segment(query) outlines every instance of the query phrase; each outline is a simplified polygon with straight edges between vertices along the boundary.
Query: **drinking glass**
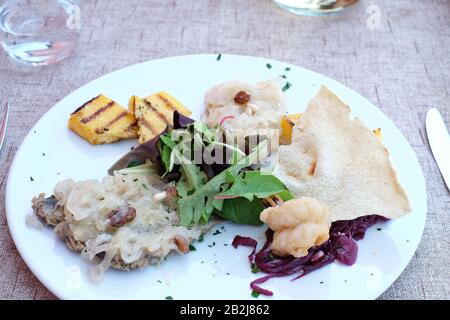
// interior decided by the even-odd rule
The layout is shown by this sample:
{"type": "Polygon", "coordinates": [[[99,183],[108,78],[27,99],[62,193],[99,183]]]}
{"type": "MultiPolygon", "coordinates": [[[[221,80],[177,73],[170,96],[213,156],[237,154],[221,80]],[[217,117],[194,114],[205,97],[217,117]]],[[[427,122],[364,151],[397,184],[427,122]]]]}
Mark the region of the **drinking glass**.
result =
{"type": "Polygon", "coordinates": [[[356,3],[359,0],[272,0],[280,7],[293,13],[305,15],[322,15],[334,13],[341,11],[346,8],[356,3]]]}
{"type": "Polygon", "coordinates": [[[32,65],[48,65],[58,62],[67,57],[73,52],[76,46],[81,28],[81,21],[80,10],[75,0],[7,0],[0,8],[0,38],[1,44],[5,51],[14,59],[21,62],[32,65]]]}

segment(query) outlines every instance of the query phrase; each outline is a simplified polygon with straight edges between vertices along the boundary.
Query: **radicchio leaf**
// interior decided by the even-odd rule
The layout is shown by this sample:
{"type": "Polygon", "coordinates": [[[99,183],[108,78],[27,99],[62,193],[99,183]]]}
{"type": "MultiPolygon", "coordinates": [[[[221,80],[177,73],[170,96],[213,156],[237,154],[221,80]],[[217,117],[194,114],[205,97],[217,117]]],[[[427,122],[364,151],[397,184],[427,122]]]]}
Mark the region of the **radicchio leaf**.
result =
{"type": "MultiPolygon", "coordinates": [[[[161,159],[160,151],[158,147],[160,136],[168,131],[167,126],[164,131],[163,131],[152,139],[141,144],[123,156],[108,170],[108,174],[112,175],[114,171],[126,168],[131,164],[135,165],[140,164],[144,164],[147,160],[151,161],[159,173],[163,174],[164,170],[163,165],[161,159]]],[[[195,121],[175,111],[173,117],[174,129],[183,129],[195,121]]]]}

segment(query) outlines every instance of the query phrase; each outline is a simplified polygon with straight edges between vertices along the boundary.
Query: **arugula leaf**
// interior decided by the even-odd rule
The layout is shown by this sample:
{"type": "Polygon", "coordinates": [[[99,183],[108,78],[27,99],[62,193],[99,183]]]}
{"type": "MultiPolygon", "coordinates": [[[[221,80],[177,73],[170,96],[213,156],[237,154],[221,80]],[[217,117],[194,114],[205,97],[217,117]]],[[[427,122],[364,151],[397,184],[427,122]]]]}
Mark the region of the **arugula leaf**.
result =
{"type": "Polygon", "coordinates": [[[294,195],[289,191],[287,190],[285,190],[279,193],[278,194],[278,195],[284,202],[294,199],[294,195]]]}
{"type": "Polygon", "coordinates": [[[253,201],[249,201],[248,199],[240,197],[241,198],[229,199],[223,201],[223,206],[221,211],[215,211],[215,213],[221,217],[239,224],[259,225],[263,224],[259,217],[261,212],[265,209],[260,199],[253,199],[253,201]]]}
{"type": "Polygon", "coordinates": [[[167,133],[160,136],[160,140],[158,144],[159,151],[161,156],[161,161],[164,167],[165,171],[162,175],[162,177],[163,177],[170,172],[170,157],[172,150],[177,144],[176,142],[171,139],[171,133],[167,133]]]}
{"type": "Polygon", "coordinates": [[[168,172],[169,174],[170,162],[170,155],[172,151],[170,147],[166,145],[163,145],[162,148],[161,152],[160,150],[161,156],[161,160],[164,166],[165,170],[164,174],[161,176],[164,177],[168,172]]]}
{"type": "Polygon", "coordinates": [[[254,151],[247,156],[241,159],[236,163],[217,175],[208,182],[202,185],[191,194],[186,196],[182,196],[178,201],[180,220],[180,225],[187,226],[200,221],[206,223],[209,219],[214,209],[218,207],[221,200],[214,199],[214,196],[221,192],[221,187],[229,178],[229,174],[236,176],[243,168],[247,167],[256,162],[267,147],[267,141],[262,141],[254,151]]]}
{"type": "Polygon", "coordinates": [[[277,193],[283,201],[287,201],[293,199],[293,195],[289,192],[281,181],[272,175],[265,175],[258,171],[250,171],[242,173],[235,177],[228,175],[228,179],[234,179],[234,181],[228,181],[233,185],[227,190],[215,196],[219,198],[225,197],[221,211],[215,213],[228,220],[241,224],[261,225],[260,214],[265,208],[260,199],[268,197],[277,193]]]}
{"type": "Polygon", "coordinates": [[[228,190],[217,195],[217,197],[243,197],[250,201],[253,201],[254,197],[260,198],[265,198],[275,194],[281,193],[287,191],[285,186],[279,179],[272,175],[263,174],[259,171],[248,171],[237,176],[232,186],[228,190]]]}
{"type": "Polygon", "coordinates": [[[215,140],[216,133],[215,130],[210,129],[205,123],[201,122],[196,122],[192,124],[194,131],[195,132],[201,134],[204,141],[205,140],[207,142],[211,142],[215,140]]]}
{"type": "Polygon", "coordinates": [[[161,135],[160,138],[163,143],[172,149],[176,146],[177,143],[174,141],[172,139],[170,134],[164,134],[166,135],[161,135]]]}
{"type": "Polygon", "coordinates": [[[188,190],[189,191],[194,191],[199,189],[205,182],[205,175],[200,169],[198,166],[192,163],[184,163],[184,162],[180,164],[180,170],[182,174],[182,177],[185,179],[188,190]]]}
{"type": "Polygon", "coordinates": [[[178,182],[176,183],[176,187],[178,195],[181,197],[187,197],[189,192],[189,187],[185,178],[182,176],[178,182]]]}

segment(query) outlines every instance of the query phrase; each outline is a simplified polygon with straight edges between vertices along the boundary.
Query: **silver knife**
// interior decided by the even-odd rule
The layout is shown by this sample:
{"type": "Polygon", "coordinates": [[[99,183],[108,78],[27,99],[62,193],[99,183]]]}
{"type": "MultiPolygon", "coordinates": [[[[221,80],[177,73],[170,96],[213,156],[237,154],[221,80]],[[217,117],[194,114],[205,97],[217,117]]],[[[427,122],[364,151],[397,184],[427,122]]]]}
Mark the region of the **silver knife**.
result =
{"type": "Polygon", "coordinates": [[[6,130],[8,122],[9,113],[9,109],[10,105],[8,100],[4,105],[1,106],[0,115],[0,151],[1,151],[6,134],[6,130]]]}
{"type": "Polygon", "coordinates": [[[448,132],[443,119],[440,113],[437,109],[433,108],[428,111],[426,118],[426,126],[427,134],[429,142],[433,155],[443,177],[449,191],[450,191],[450,136],[448,132]]]}

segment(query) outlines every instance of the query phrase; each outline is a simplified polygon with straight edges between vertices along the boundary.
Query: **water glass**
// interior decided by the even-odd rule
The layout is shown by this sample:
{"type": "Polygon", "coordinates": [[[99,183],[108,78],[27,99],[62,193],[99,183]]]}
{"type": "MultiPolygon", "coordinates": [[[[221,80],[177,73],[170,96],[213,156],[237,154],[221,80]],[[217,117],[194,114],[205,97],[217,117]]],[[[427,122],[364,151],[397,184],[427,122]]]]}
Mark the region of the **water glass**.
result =
{"type": "Polygon", "coordinates": [[[0,8],[0,38],[2,47],[11,57],[18,61],[35,66],[52,64],[60,61],[72,54],[76,46],[81,28],[81,18],[79,5],[77,5],[78,1],[70,0],[8,0],[0,8]]]}

